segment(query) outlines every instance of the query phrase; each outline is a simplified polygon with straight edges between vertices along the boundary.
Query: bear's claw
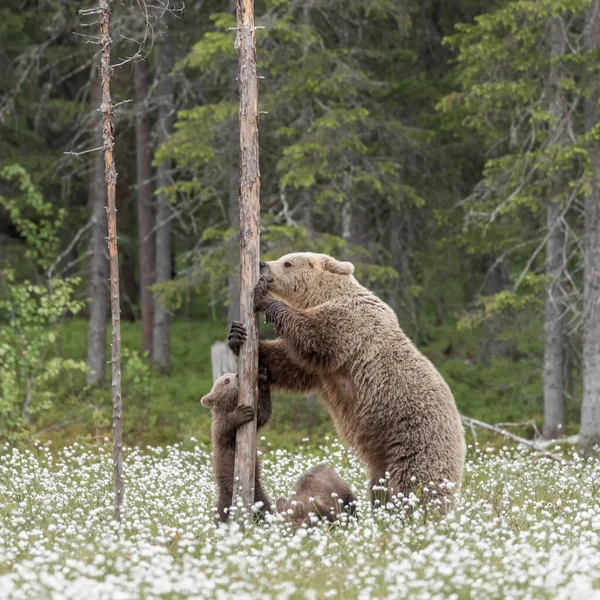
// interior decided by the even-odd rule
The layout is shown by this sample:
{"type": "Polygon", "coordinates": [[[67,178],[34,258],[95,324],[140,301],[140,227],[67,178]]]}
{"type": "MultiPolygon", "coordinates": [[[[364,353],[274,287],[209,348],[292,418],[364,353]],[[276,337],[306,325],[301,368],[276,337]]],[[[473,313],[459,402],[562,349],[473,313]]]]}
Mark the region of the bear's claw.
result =
{"type": "Polygon", "coordinates": [[[268,305],[268,301],[266,297],[267,293],[268,283],[264,277],[260,277],[256,285],[254,295],[254,304],[256,312],[264,312],[268,305]]]}
{"type": "Polygon", "coordinates": [[[245,342],[247,338],[247,334],[244,326],[239,322],[233,321],[231,325],[230,330],[228,337],[228,346],[237,357],[239,354],[241,347],[245,342]]]}
{"type": "Polygon", "coordinates": [[[254,419],[254,411],[253,407],[244,405],[242,406],[237,406],[234,412],[237,420],[240,426],[246,424],[254,419]]]}

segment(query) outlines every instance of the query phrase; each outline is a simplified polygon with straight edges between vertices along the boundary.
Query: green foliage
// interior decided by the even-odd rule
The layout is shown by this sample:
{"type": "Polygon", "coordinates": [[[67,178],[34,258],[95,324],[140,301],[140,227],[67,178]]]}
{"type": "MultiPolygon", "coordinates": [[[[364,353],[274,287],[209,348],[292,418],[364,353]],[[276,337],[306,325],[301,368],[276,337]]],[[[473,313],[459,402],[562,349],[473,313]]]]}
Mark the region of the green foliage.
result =
{"type": "Polygon", "coordinates": [[[44,269],[48,269],[56,258],[60,241],[58,233],[62,225],[65,213],[64,209],[58,209],[50,202],[45,201],[42,195],[33,183],[28,173],[18,165],[11,165],[0,170],[0,178],[10,182],[17,182],[20,195],[8,198],[0,195],[0,207],[4,208],[13,224],[26,243],[26,255],[37,265],[44,269]]]}
{"type": "Polygon", "coordinates": [[[86,361],[49,357],[49,351],[56,342],[58,324],[66,313],[77,314],[83,306],[83,302],[75,299],[75,293],[79,283],[78,279],[65,280],[57,279],[51,280],[49,288],[27,282],[17,283],[11,270],[4,270],[0,276],[6,299],[0,301],[0,435],[5,435],[25,425],[32,417],[49,408],[55,396],[53,390],[56,381],[67,371],[86,372],[86,361]]]}
{"type": "MultiPolygon", "coordinates": [[[[124,321],[122,328],[124,421],[125,442],[131,445],[170,444],[193,436],[202,443],[210,444],[210,411],[200,406],[199,399],[212,388],[210,348],[214,342],[225,338],[228,326],[222,322],[177,319],[172,328],[172,356],[173,370],[169,376],[153,370],[137,351],[141,343],[141,326],[124,321]]],[[[539,319],[524,320],[518,332],[518,350],[523,356],[519,361],[501,360],[482,365],[476,363],[480,333],[474,329],[459,330],[450,322],[432,331],[429,343],[421,348],[445,377],[463,414],[491,423],[534,420],[540,427],[542,411],[542,382],[539,356],[542,324],[539,319]]],[[[85,390],[84,373],[73,371],[71,382],[63,382],[63,376],[55,383],[52,404],[46,411],[32,415],[34,431],[43,431],[40,436],[59,445],[75,440],[94,443],[98,436],[110,435],[112,404],[109,389],[85,390]]],[[[330,416],[317,398],[304,398],[275,391],[272,421],[265,431],[263,445],[293,450],[307,436],[318,442],[335,431],[330,416]]],[[[87,322],[72,318],[57,331],[57,343],[52,348],[61,348],[60,355],[63,360],[82,362],[86,352],[87,322]]],[[[571,401],[567,406],[568,432],[576,431],[580,403],[571,401]]],[[[519,433],[530,438],[533,429],[524,427],[519,433]]],[[[478,431],[479,442],[489,438],[478,431]]],[[[576,381],[575,395],[580,394],[580,384],[576,381]]]]}
{"type": "MultiPolygon", "coordinates": [[[[31,421],[32,417],[50,407],[54,397],[53,388],[59,378],[69,371],[85,372],[87,366],[83,360],[65,359],[49,355],[50,350],[56,343],[58,325],[65,316],[79,313],[85,304],[76,297],[81,282],[79,278],[50,277],[45,285],[26,280],[19,281],[13,269],[6,267],[0,273],[0,389],[0,436],[17,431],[31,421]]],[[[36,266],[49,270],[55,258],[59,245],[59,229],[62,225],[63,211],[53,209],[51,203],[45,201],[25,171],[19,165],[2,169],[0,176],[10,181],[17,180],[20,194],[14,198],[0,197],[0,206],[5,208],[14,226],[27,243],[26,253],[36,266]]]]}

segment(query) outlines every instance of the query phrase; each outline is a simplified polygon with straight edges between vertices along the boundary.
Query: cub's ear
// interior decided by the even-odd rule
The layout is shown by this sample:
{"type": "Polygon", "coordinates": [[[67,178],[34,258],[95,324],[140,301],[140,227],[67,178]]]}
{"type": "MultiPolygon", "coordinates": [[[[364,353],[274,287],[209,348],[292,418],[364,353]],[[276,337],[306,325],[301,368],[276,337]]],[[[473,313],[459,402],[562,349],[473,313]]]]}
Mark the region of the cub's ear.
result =
{"type": "Polygon", "coordinates": [[[213,403],[213,399],[211,394],[209,393],[201,398],[201,405],[208,408],[212,408],[213,403]]]}
{"type": "Polygon", "coordinates": [[[276,500],[276,508],[277,512],[281,513],[282,512],[286,512],[288,507],[288,504],[286,499],[282,497],[281,497],[276,500]]]}
{"type": "Polygon", "coordinates": [[[329,271],[336,274],[345,275],[352,275],[354,272],[354,266],[351,262],[345,261],[339,261],[333,258],[329,257],[324,261],[324,266],[325,270],[329,271]]]}

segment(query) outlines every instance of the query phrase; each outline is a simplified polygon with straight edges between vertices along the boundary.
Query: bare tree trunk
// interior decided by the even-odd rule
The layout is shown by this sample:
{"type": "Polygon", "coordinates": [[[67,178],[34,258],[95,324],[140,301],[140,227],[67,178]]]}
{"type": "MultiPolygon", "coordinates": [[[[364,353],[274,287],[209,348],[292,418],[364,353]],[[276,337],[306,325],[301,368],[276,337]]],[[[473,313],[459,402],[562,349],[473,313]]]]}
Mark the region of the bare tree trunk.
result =
{"type": "MultiPolygon", "coordinates": [[[[560,176],[556,176],[552,182],[546,208],[547,227],[549,234],[546,246],[546,277],[545,320],[544,331],[545,339],[544,362],[544,425],[543,434],[548,440],[557,437],[563,432],[564,418],[564,381],[563,362],[565,299],[561,283],[561,278],[563,271],[563,252],[565,240],[564,228],[561,222],[561,207],[559,199],[560,189],[560,176]]],[[[558,66],[553,66],[549,81],[550,112],[556,117],[556,128],[551,134],[554,138],[551,143],[563,145],[564,141],[565,122],[566,116],[564,93],[559,87],[560,73],[558,66]]],[[[565,53],[565,36],[558,17],[551,23],[551,54],[554,58],[565,53]]]]}
{"type": "Polygon", "coordinates": [[[136,135],[136,155],[138,198],[139,262],[140,270],[140,296],[142,327],[142,351],[152,354],[153,322],[154,305],[151,288],[154,282],[154,258],[152,228],[153,230],[153,219],[151,177],[151,149],[148,112],[146,101],[148,93],[148,81],[147,66],[145,61],[136,61],[134,65],[134,91],[136,135]]]}
{"type": "Polygon", "coordinates": [[[236,446],[234,480],[235,489],[234,502],[240,497],[244,507],[249,507],[254,501],[256,442],[256,415],[258,392],[258,319],[254,309],[254,291],[259,275],[260,247],[260,186],[258,124],[258,87],[253,0],[236,0],[237,28],[236,45],[239,53],[238,70],[240,102],[239,116],[240,128],[240,196],[239,200],[241,279],[240,310],[241,320],[247,331],[247,340],[241,350],[239,360],[239,405],[253,406],[255,413],[255,419],[239,428],[236,437],[236,446]]]}
{"type": "MultiPolygon", "coordinates": [[[[581,441],[588,446],[600,441],[600,192],[598,178],[600,167],[600,150],[597,142],[593,142],[590,155],[592,168],[594,172],[591,191],[585,200],[584,267],[585,272],[584,291],[584,332],[583,369],[584,387],[581,420],[581,441]]],[[[594,0],[587,11],[584,34],[584,42],[587,50],[597,50],[600,46],[600,1],[594,0]]],[[[600,120],[600,111],[598,107],[599,96],[597,88],[585,104],[585,128],[588,133],[600,120]]]]}
{"type": "Polygon", "coordinates": [[[108,246],[109,250],[112,329],[112,386],[113,408],[113,454],[114,476],[114,515],[116,520],[120,522],[123,490],[122,463],[123,459],[122,436],[122,411],[120,349],[121,344],[120,331],[119,273],[116,218],[116,200],[115,195],[117,176],[114,160],[114,141],[113,110],[110,87],[112,70],[110,65],[111,45],[110,31],[111,15],[111,0],[98,0],[101,13],[101,36],[100,43],[102,52],[101,58],[103,131],[105,174],[107,193],[108,246]]]}
{"type": "Polygon", "coordinates": [[[232,167],[230,175],[229,186],[229,203],[228,207],[229,225],[236,232],[230,242],[230,250],[232,270],[228,278],[228,296],[227,317],[228,323],[240,320],[240,303],[239,254],[239,216],[238,199],[240,187],[239,186],[239,169],[236,167],[232,167]]]}
{"type": "MultiPolygon", "coordinates": [[[[103,155],[99,152],[95,152],[92,159],[88,191],[88,202],[93,221],[89,235],[89,277],[88,281],[89,309],[87,362],[88,364],[87,383],[91,385],[101,384],[105,381],[106,371],[106,336],[109,294],[108,289],[109,268],[106,244],[107,231],[106,208],[106,189],[104,177],[103,155]]],[[[99,109],[102,99],[102,91],[100,79],[93,78],[91,92],[91,102],[95,111],[99,109]]],[[[94,119],[92,148],[99,147],[102,143],[102,131],[97,127],[98,122],[94,119]]]]}
{"type": "Polygon", "coordinates": [[[220,377],[226,373],[236,372],[238,369],[237,358],[229,348],[228,344],[221,341],[216,341],[211,348],[211,360],[213,379],[213,383],[220,377]]]}
{"type": "MultiPolygon", "coordinates": [[[[171,53],[164,43],[160,45],[158,54],[159,100],[158,131],[158,142],[160,146],[166,142],[173,126],[173,87],[171,73],[173,63],[171,53]]],[[[165,193],[159,193],[157,197],[156,226],[156,283],[161,284],[171,280],[172,260],[170,209],[169,199],[165,193]]],[[[170,363],[170,318],[168,312],[155,303],[154,310],[154,331],[152,345],[153,354],[152,358],[154,363],[163,369],[168,370],[170,363]]],[[[157,167],[157,184],[160,189],[169,186],[169,173],[171,166],[170,160],[164,159],[157,167]]]]}

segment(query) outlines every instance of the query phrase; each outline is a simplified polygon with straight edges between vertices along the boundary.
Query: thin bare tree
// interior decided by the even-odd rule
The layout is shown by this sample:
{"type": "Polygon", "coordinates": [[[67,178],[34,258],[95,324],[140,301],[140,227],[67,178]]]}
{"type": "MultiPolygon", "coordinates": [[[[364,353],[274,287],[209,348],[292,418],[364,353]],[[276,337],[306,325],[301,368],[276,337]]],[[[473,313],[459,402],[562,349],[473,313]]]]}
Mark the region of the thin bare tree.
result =
{"type": "MultiPolygon", "coordinates": [[[[106,186],[104,180],[103,156],[99,151],[92,154],[88,191],[88,204],[92,219],[89,235],[88,247],[89,251],[89,278],[88,282],[89,306],[88,340],[87,359],[88,364],[87,383],[94,385],[102,384],[105,380],[106,372],[106,336],[109,294],[108,286],[109,268],[106,244],[107,230],[106,205],[106,186]]],[[[94,74],[91,84],[91,102],[95,111],[99,110],[102,99],[102,89],[99,77],[94,74]]],[[[102,145],[102,130],[99,121],[94,118],[91,123],[93,136],[92,147],[97,148],[102,145]]],[[[96,75],[99,66],[95,62],[93,71],[96,75]]]]}
{"type": "Polygon", "coordinates": [[[112,322],[112,342],[111,346],[112,370],[113,428],[114,505],[114,518],[120,522],[123,496],[123,485],[122,466],[123,458],[121,375],[120,356],[121,352],[119,276],[116,216],[116,187],[117,175],[114,159],[114,115],[111,94],[111,77],[112,73],[111,60],[111,10],[112,0],[99,0],[97,9],[81,12],[85,14],[96,14],[100,15],[101,34],[100,38],[101,60],[102,100],[101,108],[103,119],[103,139],[105,178],[107,189],[107,209],[111,312],[112,322]]]}
{"type": "MultiPolygon", "coordinates": [[[[594,141],[590,153],[590,160],[593,173],[591,189],[585,200],[584,251],[584,326],[583,371],[584,387],[581,417],[581,441],[585,444],[591,444],[600,441],[600,191],[598,177],[600,166],[600,150],[598,143],[594,141]]],[[[587,11],[584,33],[585,50],[597,52],[600,47],[600,1],[594,0],[587,11]]],[[[585,128],[588,133],[600,122],[600,111],[598,105],[600,98],[596,80],[591,83],[595,86],[585,104],[585,128]]]]}
{"type": "Polygon", "coordinates": [[[140,296],[142,327],[142,350],[152,355],[152,349],[154,318],[154,303],[151,287],[154,283],[154,252],[153,225],[154,219],[152,202],[151,157],[150,131],[147,98],[148,94],[148,73],[146,61],[139,59],[134,62],[134,94],[137,183],[138,199],[137,204],[138,212],[139,259],[140,296]]]}
{"type": "MultiPolygon", "coordinates": [[[[564,387],[563,354],[565,330],[566,301],[561,279],[564,271],[563,253],[565,241],[565,234],[562,219],[562,208],[560,200],[561,183],[559,174],[551,179],[546,206],[546,222],[548,233],[546,248],[546,285],[544,334],[545,338],[544,359],[544,422],[543,435],[547,438],[556,438],[563,432],[564,418],[564,387]]],[[[567,140],[567,110],[564,91],[560,86],[561,73],[560,64],[555,62],[551,69],[548,85],[549,109],[553,116],[556,124],[551,134],[551,144],[563,146],[567,140]]],[[[561,17],[553,17],[550,27],[550,51],[552,59],[565,54],[566,40],[561,17]]]]}
{"type": "MultiPolygon", "coordinates": [[[[162,35],[161,43],[158,47],[157,58],[159,104],[157,129],[159,146],[166,142],[173,126],[174,116],[174,104],[173,83],[171,73],[173,64],[172,53],[166,44],[168,32],[164,31],[162,35]]],[[[172,258],[170,209],[169,198],[165,192],[161,192],[157,195],[156,206],[156,228],[155,279],[156,284],[162,284],[171,280],[172,258]]],[[[152,348],[152,361],[162,369],[168,370],[170,363],[170,322],[169,313],[155,302],[154,311],[154,330],[152,348]]],[[[168,158],[164,158],[157,167],[157,185],[159,189],[167,187],[170,183],[169,176],[171,162],[168,158]]]]}
{"type": "MultiPolygon", "coordinates": [[[[258,281],[260,256],[260,186],[258,124],[258,82],[255,41],[254,0],[236,0],[237,27],[236,44],[238,51],[238,70],[240,105],[239,112],[240,134],[240,194],[239,198],[241,285],[240,300],[240,317],[247,330],[247,339],[240,352],[239,369],[239,405],[252,406],[255,410],[255,419],[237,430],[234,478],[235,489],[234,500],[241,499],[244,508],[248,508],[254,501],[256,441],[256,412],[258,393],[258,318],[254,309],[254,289],[258,281]]],[[[238,518],[244,511],[238,511],[238,518]]]]}

